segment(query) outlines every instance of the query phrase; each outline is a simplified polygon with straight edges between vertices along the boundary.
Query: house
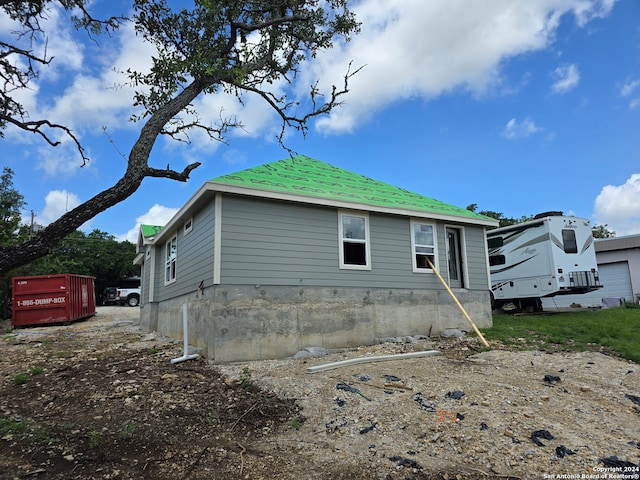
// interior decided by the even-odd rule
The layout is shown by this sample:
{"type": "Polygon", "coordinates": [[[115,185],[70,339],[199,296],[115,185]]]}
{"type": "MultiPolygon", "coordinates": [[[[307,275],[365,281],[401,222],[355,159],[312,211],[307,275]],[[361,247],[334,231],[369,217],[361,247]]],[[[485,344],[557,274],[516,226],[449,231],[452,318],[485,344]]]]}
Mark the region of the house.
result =
{"type": "Polygon", "coordinates": [[[479,328],[492,326],[485,228],[498,224],[492,219],[301,155],[208,180],[161,230],[143,226],[139,239],[136,261],[142,268],[141,327],[178,339],[182,339],[182,304],[188,305],[189,344],[200,348],[208,358],[221,362],[287,357],[306,347],[338,348],[374,344],[379,338],[438,333],[447,328],[472,329],[427,261],[427,257],[436,267],[479,328]]]}
{"type": "Polygon", "coordinates": [[[640,303],[640,235],[629,235],[626,236],[596,239],[594,243],[600,281],[603,286],[600,290],[582,295],[571,295],[549,299],[543,299],[543,309],[548,310],[570,307],[572,305],[580,305],[584,307],[598,307],[603,306],[603,299],[622,299],[623,302],[640,303]]]}

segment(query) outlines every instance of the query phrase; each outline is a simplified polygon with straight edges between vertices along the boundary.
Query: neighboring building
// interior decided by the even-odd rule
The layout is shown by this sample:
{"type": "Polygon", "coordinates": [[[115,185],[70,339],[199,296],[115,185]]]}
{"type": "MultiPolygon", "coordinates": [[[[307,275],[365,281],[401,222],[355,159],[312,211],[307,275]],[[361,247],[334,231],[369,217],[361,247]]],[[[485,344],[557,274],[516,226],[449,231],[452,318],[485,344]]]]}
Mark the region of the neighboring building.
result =
{"type": "Polygon", "coordinates": [[[205,356],[220,362],[287,357],[306,347],[340,348],[371,344],[384,337],[436,334],[446,328],[472,329],[428,263],[427,258],[436,266],[478,328],[492,326],[485,227],[498,225],[495,220],[301,155],[208,180],[161,231],[146,226],[141,229],[136,260],[142,267],[141,326],[175,338],[182,338],[182,304],[188,304],[189,344],[203,348],[205,356]]]}
{"type": "Polygon", "coordinates": [[[570,295],[565,297],[561,296],[550,299],[543,299],[543,308],[548,311],[557,308],[566,308],[572,305],[579,305],[585,307],[602,307],[604,298],[621,299],[625,302],[639,303],[640,299],[640,234],[602,239],[595,239],[595,249],[600,281],[603,286],[600,290],[582,295],[570,295]]]}

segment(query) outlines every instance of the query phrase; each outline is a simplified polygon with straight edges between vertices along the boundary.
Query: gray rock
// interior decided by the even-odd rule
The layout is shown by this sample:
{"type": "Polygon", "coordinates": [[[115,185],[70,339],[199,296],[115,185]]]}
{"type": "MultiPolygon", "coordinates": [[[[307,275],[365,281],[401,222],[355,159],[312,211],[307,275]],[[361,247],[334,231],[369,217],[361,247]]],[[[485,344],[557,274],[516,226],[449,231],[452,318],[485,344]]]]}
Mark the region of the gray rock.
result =
{"type": "Polygon", "coordinates": [[[440,335],[445,338],[461,338],[465,336],[465,332],[459,329],[455,328],[449,328],[451,329],[446,329],[442,331],[440,335]]]}
{"type": "Polygon", "coordinates": [[[307,358],[323,357],[331,353],[328,349],[321,347],[308,347],[299,351],[292,357],[296,359],[307,358]]]}

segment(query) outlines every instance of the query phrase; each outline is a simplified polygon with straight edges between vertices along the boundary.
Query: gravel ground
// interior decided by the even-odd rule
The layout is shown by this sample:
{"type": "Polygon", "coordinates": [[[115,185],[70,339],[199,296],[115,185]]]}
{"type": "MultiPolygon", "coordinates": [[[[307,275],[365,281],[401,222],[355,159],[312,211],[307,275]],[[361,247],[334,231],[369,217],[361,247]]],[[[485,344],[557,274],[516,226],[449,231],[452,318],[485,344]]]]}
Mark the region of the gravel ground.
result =
{"type": "Polygon", "coordinates": [[[99,307],[97,317],[76,324],[5,331],[0,348],[0,450],[0,479],[13,478],[301,479],[355,479],[608,478],[638,478],[640,458],[640,366],[598,352],[548,353],[537,351],[509,351],[498,345],[484,352],[476,338],[406,339],[312,357],[218,365],[200,359],[172,365],[169,360],[182,355],[182,344],[137,329],[137,307],[99,307]],[[19,435],[6,427],[30,424],[30,435],[19,435]],[[400,358],[395,355],[416,352],[438,353],[418,358],[400,358]],[[311,367],[320,367],[341,361],[340,367],[309,373],[311,367]],[[16,385],[16,374],[31,371],[24,384],[16,385]],[[37,436],[46,429],[46,439],[37,436]]]}
{"type": "Polygon", "coordinates": [[[413,472],[427,471],[479,473],[489,478],[558,478],[567,475],[611,475],[627,471],[630,478],[637,478],[640,453],[640,404],[633,401],[640,401],[640,366],[596,352],[547,354],[543,352],[494,350],[475,353],[479,345],[476,338],[420,340],[414,343],[387,343],[313,359],[251,362],[217,367],[231,379],[248,372],[259,385],[277,395],[296,398],[307,420],[299,431],[280,440],[295,443],[308,456],[328,462],[343,462],[375,472],[384,472],[390,463],[413,472]],[[407,352],[432,350],[444,353],[438,356],[356,364],[309,374],[309,367],[351,359],[364,359],[407,352]]]}

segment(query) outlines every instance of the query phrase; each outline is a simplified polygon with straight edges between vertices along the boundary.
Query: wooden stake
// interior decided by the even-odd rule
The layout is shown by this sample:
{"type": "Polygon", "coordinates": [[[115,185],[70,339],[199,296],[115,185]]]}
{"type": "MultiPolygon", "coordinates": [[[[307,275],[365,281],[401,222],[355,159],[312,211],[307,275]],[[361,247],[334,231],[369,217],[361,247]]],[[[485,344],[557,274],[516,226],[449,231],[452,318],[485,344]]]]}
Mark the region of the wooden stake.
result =
{"type": "Polygon", "coordinates": [[[441,282],[445,287],[455,302],[466,318],[472,326],[475,332],[479,337],[484,345],[488,348],[490,348],[488,343],[468,314],[453,292],[435,267],[431,261],[428,256],[425,256],[426,260],[441,282]]]}

